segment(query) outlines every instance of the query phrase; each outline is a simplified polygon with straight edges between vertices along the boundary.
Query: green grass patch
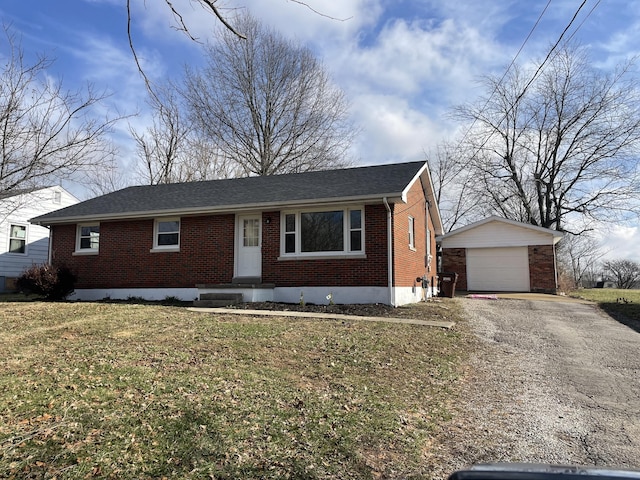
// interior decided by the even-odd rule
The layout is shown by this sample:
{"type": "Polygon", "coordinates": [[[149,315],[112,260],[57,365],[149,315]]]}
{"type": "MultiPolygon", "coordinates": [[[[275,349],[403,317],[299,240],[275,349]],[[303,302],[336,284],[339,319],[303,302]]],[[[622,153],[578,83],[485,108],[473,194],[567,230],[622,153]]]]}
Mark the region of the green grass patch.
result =
{"type": "Polygon", "coordinates": [[[0,303],[7,302],[25,302],[38,301],[42,299],[39,297],[34,295],[28,296],[22,293],[0,293],[0,303]]]}
{"type": "Polygon", "coordinates": [[[596,302],[602,309],[614,318],[623,323],[624,323],[640,332],[640,290],[593,288],[595,289],[583,289],[575,291],[570,295],[572,296],[596,302]]]}
{"type": "MultiPolygon", "coordinates": [[[[447,330],[409,325],[202,314],[180,308],[151,305],[88,303],[0,302],[0,471],[1,478],[56,478],[60,479],[109,478],[329,478],[430,477],[422,465],[434,441],[436,426],[449,418],[467,345],[471,340],[463,330],[447,330]]],[[[460,319],[459,305],[452,301],[413,306],[416,318],[460,319]]]]}

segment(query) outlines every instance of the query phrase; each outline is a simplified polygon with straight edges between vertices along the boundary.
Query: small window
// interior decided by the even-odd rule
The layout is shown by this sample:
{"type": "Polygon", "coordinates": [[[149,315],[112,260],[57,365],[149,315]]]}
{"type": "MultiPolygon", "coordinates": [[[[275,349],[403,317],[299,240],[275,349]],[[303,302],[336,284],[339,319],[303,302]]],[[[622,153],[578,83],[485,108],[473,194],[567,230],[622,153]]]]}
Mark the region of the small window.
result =
{"type": "Polygon", "coordinates": [[[99,244],[100,228],[99,224],[85,224],[78,226],[77,241],[77,251],[92,252],[97,252],[99,249],[99,244]]]}
{"type": "Polygon", "coordinates": [[[349,222],[350,240],[350,251],[362,251],[362,210],[350,210],[349,222]]]}
{"type": "Polygon", "coordinates": [[[296,249],[296,214],[285,214],[285,253],[295,253],[296,249]]]}
{"type": "Polygon", "coordinates": [[[23,225],[10,225],[9,253],[16,254],[26,254],[26,241],[27,227],[23,225]]]}
{"type": "Polygon", "coordinates": [[[61,204],[62,194],[60,191],[54,191],[53,194],[53,203],[56,204],[61,204]]]}
{"type": "Polygon", "coordinates": [[[155,231],[154,248],[175,248],[179,247],[180,241],[180,219],[168,219],[166,220],[156,220],[155,227],[155,231]]]}
{"type": "Polygon", "coordinates": [[[408,228],[409,242],[409,246],[411,249],[415,249],[415,222],[413,217],[409,216],[408,219],[408,228]]]}

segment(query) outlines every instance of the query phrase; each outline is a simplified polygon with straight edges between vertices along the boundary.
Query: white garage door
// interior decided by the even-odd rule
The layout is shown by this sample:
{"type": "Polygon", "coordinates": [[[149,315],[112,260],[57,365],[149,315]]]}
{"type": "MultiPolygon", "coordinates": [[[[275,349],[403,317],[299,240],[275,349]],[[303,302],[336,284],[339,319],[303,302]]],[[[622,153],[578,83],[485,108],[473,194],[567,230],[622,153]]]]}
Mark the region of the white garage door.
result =
{"type": "Polygon", "coordinates": [[[528,252],[528,247],[506,247],[502,248],[478,248],[466,250],[467,280],[467,290],[488,291],[530,291],[528,252]]]}

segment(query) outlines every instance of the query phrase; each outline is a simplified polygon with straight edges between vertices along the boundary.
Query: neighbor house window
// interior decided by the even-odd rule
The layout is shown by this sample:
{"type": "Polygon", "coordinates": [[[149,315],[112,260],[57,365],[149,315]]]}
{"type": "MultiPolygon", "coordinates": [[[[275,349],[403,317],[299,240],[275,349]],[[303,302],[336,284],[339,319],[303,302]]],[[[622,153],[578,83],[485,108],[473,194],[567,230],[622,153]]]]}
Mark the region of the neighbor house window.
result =
{"type": "Polygon", "coordinates": [[[408,232],[409,246],[411,249],[415,249],[415,221],[413,217],[409,216],[408,219],[408,232]]]}
{"type": "Polygon", "coordinates": [[[10,225],[9,246],[9,253],[16,254],[26,254],[26,245],[27,227],[23,225],[10,225]]]}
{"type": "Polygon", "coordinates": [[[363,252],[363,211],[360,207],[352,209],[340,209],[288,212],[283,215],[282,239],[283,243],[282,253],[286,255],[343,254],[363,252]]]}
{"type": "Polygon", "coordinates": [[[61,204],[62,197],[62,193],[59,191],[54,191],[53,194],[53,203],[56,204],[61,204]]]}
{"type": "Polygon", "coordinates": [[[154,230],[154,249],[177,249],[180,244],[180,219],[164,219],[162,220],[156,220],[154,230]]]}

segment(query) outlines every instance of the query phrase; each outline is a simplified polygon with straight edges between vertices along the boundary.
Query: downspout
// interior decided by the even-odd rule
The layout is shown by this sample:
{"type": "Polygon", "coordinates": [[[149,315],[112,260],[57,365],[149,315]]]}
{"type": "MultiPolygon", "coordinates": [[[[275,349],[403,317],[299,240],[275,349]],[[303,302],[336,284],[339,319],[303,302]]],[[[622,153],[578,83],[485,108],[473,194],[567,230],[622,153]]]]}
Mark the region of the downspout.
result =
{"type": "Polygon", "coordinates": [[[558,294],[559,287],[558,284],[558,271],[557,267],[556,248],[556,244],[554,243],[553,242],[552,246],[554,265],[554,272],[555,288],[553,294],[558,294]]]}
{"type": "Polygon", "coordinates": [[[390,305],[395,306],[395,295],[393,287],[393,257],[392,234],[392,218],[390,206],[388,202],[387,197],[383,197],[383,202],[386,208],[387,212],[387,236],[388,250],[387,254],[388,258],[388,279],[389,301],[390,305]]]}
{"type": "Polygon", "coordinates": [[[49,229],[48,254],[48,264],[51,265],[52,263],[52,252],[53,232],[51,226],[49,226],[45,227],[49,229]]]}

